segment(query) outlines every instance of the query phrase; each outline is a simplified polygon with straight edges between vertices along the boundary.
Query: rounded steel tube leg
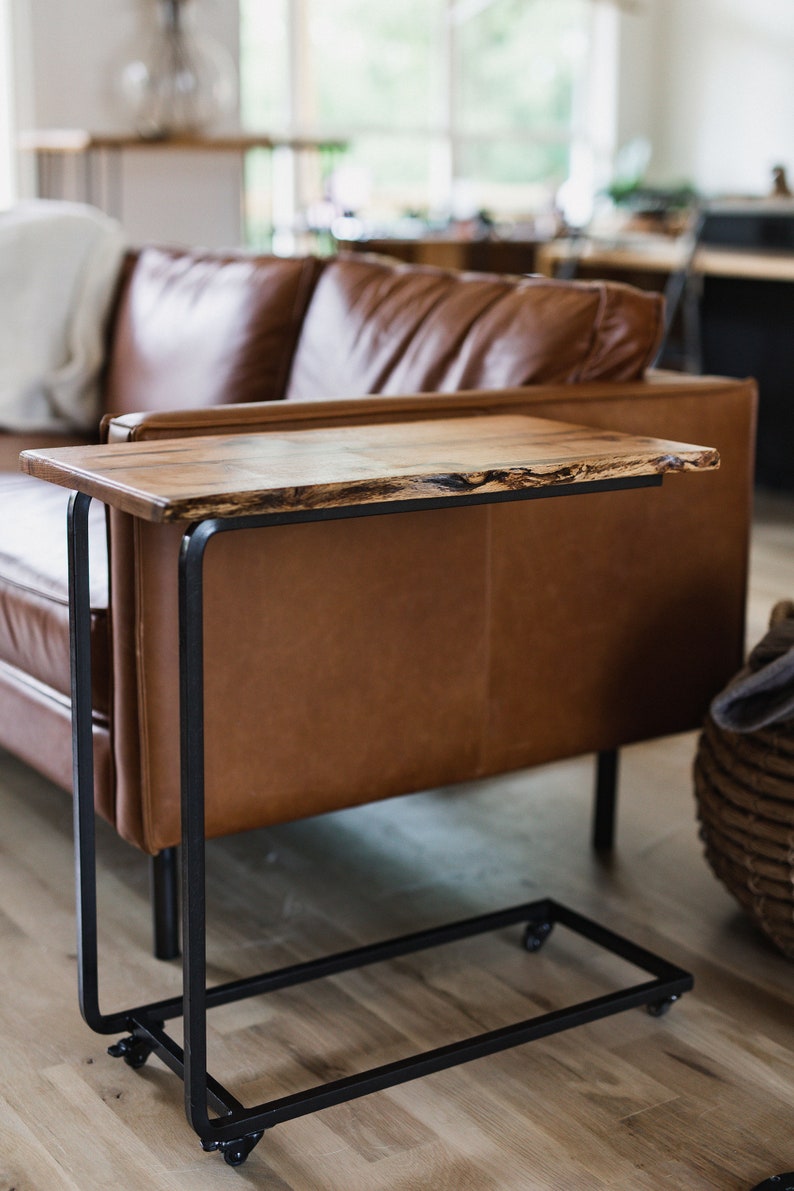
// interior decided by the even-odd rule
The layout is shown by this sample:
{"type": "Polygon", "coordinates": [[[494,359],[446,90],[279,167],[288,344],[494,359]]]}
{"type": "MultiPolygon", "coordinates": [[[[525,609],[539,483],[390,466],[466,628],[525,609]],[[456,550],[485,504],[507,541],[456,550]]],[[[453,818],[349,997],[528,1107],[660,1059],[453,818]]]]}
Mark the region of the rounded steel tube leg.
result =
{"type": "Polygon", "coordinates": [[[73,797],[79,1001],[82,1016],[92,1028],[101,1030],[102,1016],[99,1009],[98,980],[97,907],[95,840],[92,689],[91,676],[91,625],[89,563],[88,516],[91,498],[82,493],[75,493],[70,499],[68,515],[68,551],[73,762],[73,797]]]}
{"type": "Polygon", "coordinates": [[[203,644],[203,561],[205,546],[215,531],[216,521],[207,521],[190,526],[183,537],[179,562],[179,633],[183,933],[183,992],[185,1109],[188,1120],[202,1140],[212,1138],[212,1128],[208,1113],[206,1017],[206,914],[205,869],[203,644]]]}

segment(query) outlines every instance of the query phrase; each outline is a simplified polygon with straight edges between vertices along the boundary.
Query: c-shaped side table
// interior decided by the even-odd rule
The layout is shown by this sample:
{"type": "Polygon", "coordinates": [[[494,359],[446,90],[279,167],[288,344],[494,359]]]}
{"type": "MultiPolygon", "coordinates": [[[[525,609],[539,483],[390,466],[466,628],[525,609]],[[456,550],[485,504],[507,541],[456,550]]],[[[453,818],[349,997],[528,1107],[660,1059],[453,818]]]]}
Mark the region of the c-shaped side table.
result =
{"type": "Polygon", "coordinates": [[[206,1150],[220,1150],[230,1165],[242,1163],[268,1127],[293,1118],[640,1005],[660,1014],[693,984],[690,974],[548,898],[210,988],[206,987],[205,902],[203,642],[203,559],[206,545],[216,533],[291,523],[367,516],[659,485],[665,472],[716,469],[720,460],[713,449],[578,427],[539,418],[494,415],[340,428],[208,437],[23,452],[22,467],[27,473],[75,490],[69,510],[69,540],[79,984],[80,1008],[89,1027],[102,1034],[127,1033],[109,1052],[137,1068],[153,1053],[184,1080],[187,1117],[206,1150]],[[87,512],[92,497],[149,522],[186,522],[178,568],[183,879],[183,995],[106,1014],[99,1008],[87,512]],[[249,1108],[207,1073],[206,1013],[209,1008],[515,924],[525,924],[524,944],[530,952],[540,948],[556,922],[635,965],[653,978],[640,984],[249,1108]],[[165,1020],[184,1017],[184,1047],[164,1032],[165,1020]]]}

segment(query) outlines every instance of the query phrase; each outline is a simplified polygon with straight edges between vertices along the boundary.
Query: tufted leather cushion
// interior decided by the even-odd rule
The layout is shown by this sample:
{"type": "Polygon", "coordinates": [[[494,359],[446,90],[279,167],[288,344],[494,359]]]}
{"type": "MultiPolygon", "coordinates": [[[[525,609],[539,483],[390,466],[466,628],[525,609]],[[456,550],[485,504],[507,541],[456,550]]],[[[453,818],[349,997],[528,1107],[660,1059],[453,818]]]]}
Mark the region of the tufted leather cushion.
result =
{"type": "Polygon", "coordinates": [[[537,277],[523,279],[483,274],[463,274],[351,254],[328,262],[312,296],[295,356],[287,397],[292,400],[323,400],[375,394],[398,394],[500,388],[530,384],[639,379],[657,349],[662,326],[662,301],[659,295],[646,293],[612,282],[563,282],[537,277]]]}
{"type": "Polygon", "coordinates": [[[377,394],[440,392],[546,383],[638,379],[653,356],[661,333],[661,297],[610,282],[574,282],[460,273],[353,254],[326,261],[311,257],[292,259],[238,254],[225,256],[147,248],[126,262],[114,316],[104,409],[112,414],[187,409],[279,399],[320,400],[377,394]]]}

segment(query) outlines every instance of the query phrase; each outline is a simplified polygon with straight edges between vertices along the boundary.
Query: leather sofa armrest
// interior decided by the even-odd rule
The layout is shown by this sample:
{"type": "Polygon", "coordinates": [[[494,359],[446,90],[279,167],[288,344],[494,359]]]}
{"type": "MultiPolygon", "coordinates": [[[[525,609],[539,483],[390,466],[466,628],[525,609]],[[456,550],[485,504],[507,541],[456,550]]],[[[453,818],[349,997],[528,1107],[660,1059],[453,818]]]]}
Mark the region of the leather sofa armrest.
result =
{"type": "MultiPolygon", "coordinates": [[[[749,381],[655,374],[639,382],[532,386],[527,388],[315,402],[270,402],[108,418],[103,432],[110,441],[256,432],[513,411],[590,426],[713,446],[721,453],[720,471],[672,480],[647,494],[607,493],[582,508],[566,500],[466,509],[455,519],[431,512],[390,519],[387,527],[372,517],[317,526],[278,526],[266,540],[228,533],[212,546],[205,575],[208,673],[215,685],[207,696],[225,717],[208,756],[208,832],[219,834],[382,796],[518,768],[696,727],[709,700],[741,663],[754,452],[755,386],[749,381]],[[377,665],[372,672],[389,687],[361,688],[360,658],[403,659],[404,613],[411,616],[415,682],[393,681],[377,665]],[[406,754],[401,741],[420,737],[437,748],[406,754]],[[413,612],[388,593],[402,591],[406,574],[414,577],[404,596],[413,612]],[[567,691],[564,717],[552,695],[562,682],[567,691]],[[305,678],[292,680],[297,648],[305,678]],[[323,776],[306,770],[321,755],[323,776]],[[553,550],[554,568],[538,566],[553,550]],[[328,772],[340,786],[329,792],[328,772]],[[437,599],[453,589],[455,600],[437,599]]],[[[151,526],[111,511],[110,527],[113,724],[117,830],[150,853],[179,841],[176,564],[181,526],[151,526]]]]}
{"type": "Polygon", "coordinates": [[[367,422],[395,421],[511,411],[522,407],[553,417],[555,404],[565,405],[568,420],[588,422],[591,411],[605,402],[664,401],[685,397],[713,398],[723,392],[744,392],[752,405],[755,400],[753,383],[716,377],[699,377],[659,371],[649,373],[643,381],[540,385],[502,389],[357,398],[319,401],[246,403],[195,409],[104,416],[101,439],[110,442],[152,440],[198,435],[251,433],[367,422]]]}

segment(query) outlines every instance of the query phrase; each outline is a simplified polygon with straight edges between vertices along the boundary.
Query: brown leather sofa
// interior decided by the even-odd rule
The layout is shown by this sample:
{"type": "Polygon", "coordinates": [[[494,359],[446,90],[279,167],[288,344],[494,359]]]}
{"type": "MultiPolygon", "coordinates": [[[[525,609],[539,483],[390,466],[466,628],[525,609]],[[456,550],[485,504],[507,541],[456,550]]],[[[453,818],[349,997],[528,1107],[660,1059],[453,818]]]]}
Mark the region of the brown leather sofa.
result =
{"type": "MultiPolygon", "coordinates": [[[[224,534],[213,542],[206,565],[207,831],[214,836],[591,752],[608,760],[622,744],[698,727],[708,702],[742,660],[756,394],[750,382],[643,373],[659,343],[660,300],[619,285],[466,275],[364,257],[286,260],[150,249],[127,259],[109,326],[103,433],[114,441],[514,412],[716,446],[723,460],[719,473],[668,479],[661,489],[393,516],[224,534]]],[[[92,587],[97,806],[123,837],[154,857],[159,954],[174,953],[173,880],[179,834],[176,591],[179,529],[149,526],[93,507],[92,587]]],[[[12,472],[19,450],[44,440],[4,436],[0,541],[0,743],[66,790],[72,787],[64,491],[12,472]]]]}

